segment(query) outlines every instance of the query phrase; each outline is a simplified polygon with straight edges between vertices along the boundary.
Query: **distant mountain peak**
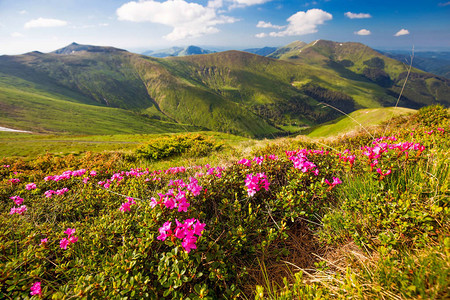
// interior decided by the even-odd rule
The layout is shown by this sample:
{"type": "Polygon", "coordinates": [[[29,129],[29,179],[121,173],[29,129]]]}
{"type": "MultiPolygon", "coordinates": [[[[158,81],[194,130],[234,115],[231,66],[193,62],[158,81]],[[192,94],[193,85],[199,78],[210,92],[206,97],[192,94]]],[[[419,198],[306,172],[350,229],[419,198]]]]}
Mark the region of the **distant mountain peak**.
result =
{"type": "Polygon", "coordinates": [[[67,55],[80,53],[81,52],[97,52],[95,53],[101,52],[105,53],[116,52],[126,52],[126,50],[116,48],[112,47],[97,46],[89,45],[82,45],[75,42],[73,42],[67,46],[57,50],[56,50],[51,53],[58,54],[67,55]]]}
{"type": "Polygon", "coordinates": [[[197,46],[191,45],[188,46],[183,48],[181,47],[174,47],[166,49],[159,50],[157,51],[147,51],[142,54],[146,55],[161,58],[167,57],[186,56],[195,55],[206,54],[215,53],[215,51],[213,51],[201,48],[197,46]]]}

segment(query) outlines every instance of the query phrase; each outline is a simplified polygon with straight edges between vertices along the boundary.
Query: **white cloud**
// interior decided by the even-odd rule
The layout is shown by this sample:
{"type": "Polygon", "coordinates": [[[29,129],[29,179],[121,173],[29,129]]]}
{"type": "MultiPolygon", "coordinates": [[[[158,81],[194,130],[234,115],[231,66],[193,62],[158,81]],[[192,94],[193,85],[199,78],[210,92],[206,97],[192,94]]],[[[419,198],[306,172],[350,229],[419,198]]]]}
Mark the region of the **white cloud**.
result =
{"type": "Polygon", "coordinates": [[[258,28],[268,28],[281,29],[287,26],[284,26],[274,25],[269,22],[259,21],[256,26],[258,28]]]}
{"type": "Polygon", "coordinates": [[[269,33],[270,36],[275,37],[293,36],[309,34],[317,32],[317,26],[323,24],[324,22],[332,19],[332,15],[320,9],[311,9],[305,12],[301,10],[287,19],[289,23],[283,31],[269,33]]]}
{"type": "Polygon", "coordinates": [[[25,36],[21,33],[17,32],[13,32],[12,34],[11,32],[11,37],[16,38],[20,38],[25,36]]]}
{"type": "Polygon", "coordinates": [[[405,29],[401,29],[401,30],[397,32],[394,36],[396,36],[396,37],[410,34],[410,33],[409,31],[405,29]]]}
{"type": "Polygon", "coordinates": [[[255,35],[255,37],[260,38],[264,38],[268,36],[266,33],[259,33],[255,35]]]}
{"type": "Polygon", "coordinates": [[[449,6],[450,5],[450,1],[446,2],[444,2],[437,4],[442,7],[449,6]]]}
{"type": "Polygon", "coordinates": [[[25,10],[21,10],[20,12],[19,10],[19,14],[23,15],[29,13],[25,10]]]}
{"type": "MultiPolygon", "coordinates": [[[[116,12],[119,20],[137,22],[148,22],[161,24],[169,26],[173,28],[172,32],[165,36],[166,39],[173,41],[183,39],[190,37],[198,37],[207,34],[216,33],[220,30],[215,26],[221,24],[237,22],[234,18],[221,15],[217,15],[215,8],[207,6],[206,7],[196,3],[189,3],[182,0],[169,0],[162,2],[150,0],[149,1],[129,2],[118,8],[116,12]]],[[[219,5],[216,1],[214,5],[219,5]]]]}
{"type": "Polygon", "coordinates": [[[25,23],[24,28],[28,29],[32,28],[45,27],[59,27],[66,26],[68,23],[65,21],[56,19],[38,18],[39,19],[35,19],[28,21],[29,22],[25,23]]]}
{"type": "Polygon", "coordinates": [[[358,13],[346,12],[344,15],[349,18],[352,19],[360,19],[371,18],[372,16],[370,14],[366,13],[358,13]]]}
{"type": "Polygon", "coordinates": [[[233,0],[235,6],[249,6],[261,4],[272,1],[273,0],[233,0]]]}
{"type": "Polygon", "coordinates": [[[371,34],[371,31],[366,29],[361,29],[361,30],[354,32],[356,35],[366,36],[371,34]]]}
{"type": "Polygon", "coordinates": [[[223,0],[212,0],[208,1],[208,2],[207,6],[211,8],[221,8],[223,5],[223,0]]]}

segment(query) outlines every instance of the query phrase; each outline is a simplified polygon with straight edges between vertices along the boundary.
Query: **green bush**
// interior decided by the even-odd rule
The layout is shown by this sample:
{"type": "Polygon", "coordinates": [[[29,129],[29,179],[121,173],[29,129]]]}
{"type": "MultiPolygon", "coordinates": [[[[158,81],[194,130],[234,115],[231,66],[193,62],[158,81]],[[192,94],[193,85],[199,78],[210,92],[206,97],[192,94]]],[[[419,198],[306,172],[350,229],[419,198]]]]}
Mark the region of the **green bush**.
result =
{"type": "Polygon", "coordinates": [[[217,142],[213,138],[199,134],[190,134],[186,135],[179,135],[154,139],[149,143],[138,148],[136,151],[137,156],[149,160],[158,160],[184,154],[190,157],[201,157],[206,156],[212,152],[219,150],[223,147],[223,143],[217,142]]]}

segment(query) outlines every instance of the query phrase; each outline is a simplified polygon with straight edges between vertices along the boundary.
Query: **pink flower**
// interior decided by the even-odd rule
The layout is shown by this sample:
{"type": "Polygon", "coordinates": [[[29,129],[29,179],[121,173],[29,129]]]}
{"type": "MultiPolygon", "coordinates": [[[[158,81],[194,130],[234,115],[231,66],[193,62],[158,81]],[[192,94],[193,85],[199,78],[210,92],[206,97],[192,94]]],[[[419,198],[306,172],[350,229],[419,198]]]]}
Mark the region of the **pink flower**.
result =
{"type": "Polygon", "coordinates": [[[67,249],[67,247],[69,244],[70,243],[68,239],[64,238],[60,240],[60,248],[63,249],[67,249]]]}
{"type": "Polygon", "coordinates": [[[16,208],[16,207],[11,208],[11,210],[9,214],[11,215],[13,214],[17,214],[22,215],[26,210],[27,212],[27,208],[26,205],[22,205],[22,206],[16,208]]]}
{"type": "Polygon", "coordinates": [[[128,201],[124,203],[123,202],[120,208],[118,209],[121,211],[124,213],[124,212],[132,210],[131,209],[131,205],[137,204],[136,203],[133,198],[129,197],[126,198],[128,201]]]}
{"type": "Polygon", "coordinates": [[[41,282],[36,282],[31,286],[30,291],[31,289],[30,295],[42,295],[41,286],[41,282]]]}
{"type": "Polygon", "coordinates": [[[25,188],[28,190],[31,190],[36,189],[36,184],[34,183],[31,183],[27,184],[25,188]]]}
{"type": "Polygon", "coordinates": [[[69,236],[69,237],[74,234],[75,234],[76,230],[76,229],[71,228],[67,228],[65,232],[63,232],[69,236]]]}
{"type": "Polygon", "coordinates": [[[245,181],[245,185],[247,188],[248,197],[249,196],[251,197],[256,194],[256,192],[263,188],[267,191],[269,188],[269,183],[265,174],[263,173],[258,173],[254,176],[252,172],[251,174],[247,174],[246,180],[245,181]]]}
{"type": "Polygon", "coordinates": [[[391,174],[391,169],[387,170],[384,174],[383,171],[382,172],[381,168],[377,168],[376,172],[377,170],[377,174],[378,172],[382,177],[383,175],[383,177],[388,175],[391,174]]]}
{"type": "Polygon", "coordinates": [[[264,159],[264,157],[262,156],[257,157],[255,156],[252,161],[253,161],[258,164],[261,165],[263,163],[264,159]]]}
{"type": "Polygon", "coordinates": [[[44,194],[46,198],[51,198],[52,196],[52,195],[56,193],[54,190],[49,190],[44,193],[44,194]]]}
{"type": "Polygon", "coordinates": [[[238,164],[242,164],[248,167],[251,167],[251,161],[247,159],[240,159],[242,160],[238,161],[238,164]]]}
{"type": "Polygon", "coordinates": [[[75,234],[76,230],[72,228],[67,228],[65,232],[63,232],[69,236],[60,240],[60,248],[63,249],[67,249],[67,246],[78,241],[78,237],[72,235],[75,234]]]}
{"type": "Polygon", "coordinates": [[[202,190],[203,188],[198,184],[198,180],[196,178],[192,177],[190,177],[190,182],[187,186],[187,188],[190,192],[191,191],[194,196],[198,196],[202,190]]]}
{"type": "Polygon", "coordinates": [[[167,237],[171,235],[171,223],[170,221],[166,221],[163,226],[159,228],[159,231],[160,235],[156,238],[159,240],[164,241],[167,237]]]}
{"type": "Polygon", "coordinates": [[[90,176],[94,177],[95,175],[96,177],[97,173],[96,171],[91,171],[90,174],[90,176]]]}
{"type": "Polygon", "coordinates": [[[16,184],[14,183],[19,183],[20,181],[21,180],[17,178],[14,178],[7,180],[11,183],[16,184]]]}
{"type": "Polygon", "coordinates": [[[15,203],[17,205],[21,205],[23,203],[24,199],[18,196],[14,196],[9,198],[12,199],[15,203]]]}
{"type": "Polygon", "coordinates": [[[68,188],[65,188],[58,190],[56,192],[55,191],[56,195],[62,195],[68,191],[68,188]]]}
{"type": "Polygon", "coordinates": [[[87,182],[91,179],[88,177],[84,177],[83,179],[83,183],[86,184],[87,184],[87,182]]]}
{"type": "Polygon", "coordinates": [[[43,245],[47,243],[48,241],[48,239],[46,238],[42,239],[41,240],[40,245],[43,245]]]}
{"type": "Polygon", "coordinates": [[[150,207],[153,208],[158,204],[157,200],[153,197],[151,198],[150,207]]]}
{"type": "Polygon", "coordinates": [[[333,181],[330,183],[326,178],[325,181],[326,183],[332,187],[333,187],[339,184],[342,184],[342,181],[338,178],[337,177],[333,177],[333,181]]]}
{"type": "Polygon", "coordinates": [[[183,240],[182,245],[183,247],[186,251],[188,253],[192,250],[190,249],[195,249],[197,248],[195,242],[196,244],[197,238],[196,236],[186,236],[183,240]]]}

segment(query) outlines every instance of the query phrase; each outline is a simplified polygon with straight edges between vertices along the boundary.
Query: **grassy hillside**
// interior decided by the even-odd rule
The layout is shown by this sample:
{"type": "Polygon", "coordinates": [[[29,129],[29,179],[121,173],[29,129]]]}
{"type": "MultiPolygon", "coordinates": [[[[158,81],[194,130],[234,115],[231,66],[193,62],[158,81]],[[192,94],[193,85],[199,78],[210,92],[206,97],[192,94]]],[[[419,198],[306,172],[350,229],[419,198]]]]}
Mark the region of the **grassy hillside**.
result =
{"type": "MultiPolygon", "coordinates": [[[[403,63],[385,56],[378,52],[362,44],[349,42],[345,43],[341,43],[323,40],[319,40],[302,47],[300,50],[293,50],[285,52],[280,58],[286,60],[298,63],[318,66],[333,71],[341,77],[362,82],[369,82],[374,83],[384,89],[384,93],[395,98],[398,97],[407,74],[407,66],[403,63]]],[[[447,106],[450,104],[450,80],[424,72],[420,70],[413,68],[401,100],[400,106],[414,108],[418,108],[422,106],[441,103],[447,106]]],[[[377,101],[384,106],[392,105],[392,98],[386,97],[382,97],[377,101]]]]}
{"type": "MultiPolygon", "coordinates": [[[[308,45],[300,42],[284,47],[279,59],[275,59],[238,51],[162,59],[139,55],[115,48],[73,44],[49,54],[35,52],[17,56],[0,56],[0,86],[5,92],[0,97],[3,118],[0,125],[27,130],[81,133],[92,132],[94,125],[102,132],[112,132],[105,129],[120,119],[125,120],[118,133],[152,130],[156,132],[178,131],[179,126],[170,124],[187,124],[194,127],[251,137],[274,137],[297,132],[306,126],[313,126],[339,117],[340,113],[327,106],[332,106],[348,113],[358,109],[394,106],[406,74],[402,65],[361,44],[353,43],[340,44],[327,41],[317,41],[308,45]],[[65,103],[78,114],[87,113],[87,120],[97,119],[85,128],[70,121],[79,119],[77,115],[72,118],[70,113],[59,113],[65,103]],[[41,118],[36,117],[44,106],[46,110],[41,118]],[[22,119],[14,110],[18,109],[26,117],[22,119]],[[108,113],[115,114],[114,120],[109,118],[108,113]],[[141,123],[153,126],[142,128],[141,123]]],[[[409,78],[400,106],[415,108],[434,103],[449,104],[449,82],[442,78],[414,71],[409,78]]]]}
{"type": "Polygon", "coordinates": [[[411,114],[416,111],[412,109],[391,107],[389,108],[363,109],[351,113],[347,116],[343,116],[339,118],[308,130],[308,136],[312,138],[325,137],[333,137],[353,132],[353,133],[368,130],[373,130],[372,126],[377,126],[396,116],[411,114]]]}
{"type": "Polygon", "coordinates": [[[117,108],[111,108],[72,102],[53,97],[0,85],[0,124],[5,127],[26,130],[41,133],[89,134],[113,134],[136,133],[149,133],[182,132],[195,130],[197,127],[152,119],[134,112],[117,108]]]}

